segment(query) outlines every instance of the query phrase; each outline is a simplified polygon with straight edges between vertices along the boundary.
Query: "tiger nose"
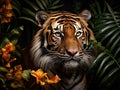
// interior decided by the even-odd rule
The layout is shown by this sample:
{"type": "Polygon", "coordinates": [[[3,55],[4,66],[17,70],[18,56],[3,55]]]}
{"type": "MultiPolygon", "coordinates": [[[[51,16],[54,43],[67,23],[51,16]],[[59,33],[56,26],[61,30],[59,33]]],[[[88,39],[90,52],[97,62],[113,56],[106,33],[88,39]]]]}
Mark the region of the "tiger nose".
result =
{"type": "Polygon", "coordinates": [[[67,54],[71,56],[72,56],[76,55],[78,51],[76,50],[66,50],[67,54]]]}

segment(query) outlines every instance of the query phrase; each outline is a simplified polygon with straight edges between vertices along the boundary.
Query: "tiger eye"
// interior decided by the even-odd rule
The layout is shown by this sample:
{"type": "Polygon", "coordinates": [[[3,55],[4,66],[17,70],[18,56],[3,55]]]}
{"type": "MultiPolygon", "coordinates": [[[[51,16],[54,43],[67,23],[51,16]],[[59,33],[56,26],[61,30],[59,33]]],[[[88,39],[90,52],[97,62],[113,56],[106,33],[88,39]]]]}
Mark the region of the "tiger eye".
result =
{"type": "Polygon", "coordinates": [[[82,35],[82,32],[78,31],[76,34],[77,37],[82,35]]]}
{"type": "Polygon", "coordinates": [[[61,34],[62,33],[58,32],[53,33],[58,37],[62,36],[61,35],[61,34]]]}

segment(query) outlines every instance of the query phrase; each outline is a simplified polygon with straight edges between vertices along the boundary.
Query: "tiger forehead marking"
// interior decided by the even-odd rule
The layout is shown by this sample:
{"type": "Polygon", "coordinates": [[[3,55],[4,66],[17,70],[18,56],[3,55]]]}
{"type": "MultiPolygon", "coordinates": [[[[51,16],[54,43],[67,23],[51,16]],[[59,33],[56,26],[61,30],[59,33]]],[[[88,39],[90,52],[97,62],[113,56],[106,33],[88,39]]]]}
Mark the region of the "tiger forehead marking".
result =
{"type": "MultiPolygon", "coordinates": [[[[77,31],[77,28],[81,28],[81,26],[80,22],[73,20],[75,19],[73,19],[68,18],[70,19],[66,18],[63,19],[59,18],[60,19],[56,21],[56,20],[52,22],[54,23],[51,23],[51,26],[54,28],[63,28],[63,24],[64,25],[67,23],[69,23],[75,27],[77,31]]],[[[62,31],[64,30],[62,29],[61,29],[62,31]]]]}

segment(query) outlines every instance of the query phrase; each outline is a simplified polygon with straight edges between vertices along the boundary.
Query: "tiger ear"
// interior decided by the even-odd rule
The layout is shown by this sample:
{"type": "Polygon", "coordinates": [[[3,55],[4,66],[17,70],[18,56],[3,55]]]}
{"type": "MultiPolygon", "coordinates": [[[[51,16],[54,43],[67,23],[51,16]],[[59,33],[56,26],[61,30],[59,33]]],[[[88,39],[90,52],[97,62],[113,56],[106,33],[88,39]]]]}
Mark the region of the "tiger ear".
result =
{"type": "Polygon", "coordinates": [[[87,22],[91,17],[91,12],[88,10],[83,10],[80,14],[81,17],[87,22]]]}
{"type": "Polygon", "coordinates": [[[43,11],[39,11],[37,12],[35,17],[38,22],[40,27],[42,26],[47,19],[48,17],[49,16],[47,12],[43,11]]]}

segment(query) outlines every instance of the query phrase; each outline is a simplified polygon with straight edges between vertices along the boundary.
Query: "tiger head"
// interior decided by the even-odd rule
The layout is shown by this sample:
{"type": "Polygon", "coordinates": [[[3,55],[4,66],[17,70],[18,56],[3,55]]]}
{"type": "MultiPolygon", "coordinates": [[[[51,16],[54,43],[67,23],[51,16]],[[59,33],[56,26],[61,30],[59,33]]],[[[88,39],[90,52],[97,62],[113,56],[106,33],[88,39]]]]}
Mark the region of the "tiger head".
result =
{"type": "Polygon", "coordinates": [[[36,68],[41,68],[44,70],[49,70],[53,72],[59,73],[63,72],[65,73],[66,71],[66,74],[80,69],[83,69],[88,66],[91,62],[93,58],[91,54],[87,49],[89,40],[95,40],[95,38],[91,29],[89,28],[88,27],[87,21],[91,18],[91,15],[89,11],[87,10],[85,10],[79,14],[75,14],[63,11],[61,13],[60,11],[54,12],[49,14],[43,11],[40,11],[36,13],[36,19],[38,22],[41,29],[37,32],[32,42],[32,44],[31,49],[30,49],[33,62],[36,68]]]}

